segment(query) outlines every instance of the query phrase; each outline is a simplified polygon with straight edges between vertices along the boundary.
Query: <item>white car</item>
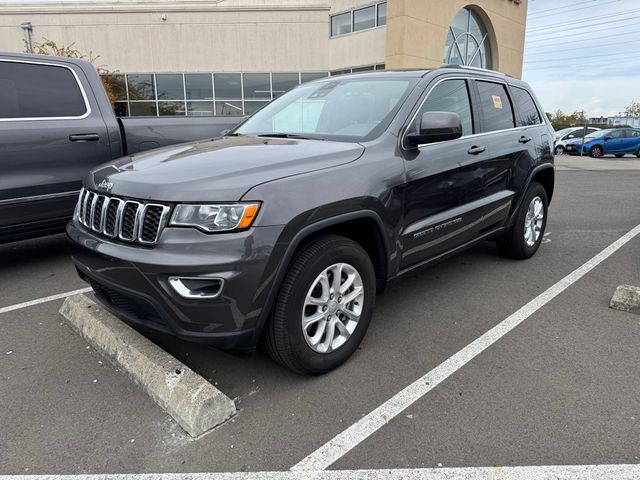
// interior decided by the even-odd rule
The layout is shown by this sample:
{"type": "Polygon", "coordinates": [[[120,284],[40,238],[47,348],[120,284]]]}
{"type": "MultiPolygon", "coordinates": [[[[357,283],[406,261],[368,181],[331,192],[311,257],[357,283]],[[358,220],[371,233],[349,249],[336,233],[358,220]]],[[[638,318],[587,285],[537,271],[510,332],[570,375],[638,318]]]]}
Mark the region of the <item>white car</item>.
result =
{"type": "MultiPolygon", "coordinates": [[[[569,127],[556,132],[556,138],[554,144],[554,150],[556,155],[561,155],[565,153],[567,143],[577,138],[581,138],[585,135],[585,131],[584,127],[569,127]]],[[[591,127],[587,127],[586,132],[588,134],[601,130],[600,128],[591,127]]]]}

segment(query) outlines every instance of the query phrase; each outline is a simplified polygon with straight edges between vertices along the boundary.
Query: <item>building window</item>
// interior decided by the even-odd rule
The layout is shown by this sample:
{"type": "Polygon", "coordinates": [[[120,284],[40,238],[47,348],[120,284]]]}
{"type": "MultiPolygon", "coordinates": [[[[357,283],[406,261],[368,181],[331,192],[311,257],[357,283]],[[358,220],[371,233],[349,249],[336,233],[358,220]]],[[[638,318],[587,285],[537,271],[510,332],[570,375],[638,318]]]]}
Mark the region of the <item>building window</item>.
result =
{"type": "Polygon", "coordinates": [[[353,17],[353,23],[354,21],[353,30],[354,32],[368,29],[376,27],[376,6],[374,5],[372,6],[356,10],[354,10],[353,17]]]}
{"type": "Polygon", "coordinates": [[[331,16],[331,36],[337,36],[346,34],[352,32],[352,16],[351,12],[347,12],[339,15],[331,16]]]}
{"type": "Polygon", "coordinates": [[[328,76],[328,72],[312,72],[310,73],[301,73],[300,78],[300,82],[301,84],[321,78],[327,77],[328,76]]]}
{"type": "Polygon", "coordinates": [[[273,99],[281,95],[291,89],[299,85],[300,81],[300,75],[297,73],[272,73],[272,91],[273,99]]]}
{"type": "Polygon", "coordinates": [[[370,29],[386,25],[386,2],[372,4],[368,6],[330,16],[331,26],[330,36],[335,37],[351,33],[370,29]]]}
{"type": "Polygon", "coordinates": [[[385,68],[385,64],[378,64],[374,65],[369,65],[349,68],[332,71],[330,73],[331,76],[335,76],[339,75],[362,72],[384,70],[385,68]]]}
{"type": "Polygon", "coordinates": [[[491,49],[487,29],[480,17],[470,7],[465,7],[455,17],[447,35],[444,53],[444,63],[449,64],[454,64],[465,65],[484,68],[492,68],[491,49]]]}
{"type": "Polygon", "coordinates": [[[386,25],[387,21],[387,5],[386,3],[382,3],[377,5],[377,25],[380,26],[386,25]]]}

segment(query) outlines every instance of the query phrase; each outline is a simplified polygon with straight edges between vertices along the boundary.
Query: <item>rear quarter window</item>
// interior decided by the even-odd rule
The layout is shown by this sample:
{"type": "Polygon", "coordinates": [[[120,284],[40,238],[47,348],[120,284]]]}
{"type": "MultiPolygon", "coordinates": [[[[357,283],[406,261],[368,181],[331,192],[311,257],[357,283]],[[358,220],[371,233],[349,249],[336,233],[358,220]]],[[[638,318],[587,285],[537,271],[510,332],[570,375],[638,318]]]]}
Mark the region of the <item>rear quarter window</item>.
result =
{"type": "Polygon", "coordinates": [[[542,123],[542,120],[540,114],[532,97],[527,90],[517,87],[512,87],[512,94],[520,117],[517,120],[517,126],[523,126],[536,125],[542,123]]]}
{"type": "Polygon", "coordinates": [[[75,76],[69,68],[58,66],[4,61],[0,61],[0,118],[9,119],[71,117],[80,117],[87,113],[87,106],[75,76]]]}
{"type": "Polygon", "coordinates": [[[504,84],[482,81],[476,81],[480,98],[483,129],[486,132],[508,129],[515,127],[513,108],[504,84]]]}

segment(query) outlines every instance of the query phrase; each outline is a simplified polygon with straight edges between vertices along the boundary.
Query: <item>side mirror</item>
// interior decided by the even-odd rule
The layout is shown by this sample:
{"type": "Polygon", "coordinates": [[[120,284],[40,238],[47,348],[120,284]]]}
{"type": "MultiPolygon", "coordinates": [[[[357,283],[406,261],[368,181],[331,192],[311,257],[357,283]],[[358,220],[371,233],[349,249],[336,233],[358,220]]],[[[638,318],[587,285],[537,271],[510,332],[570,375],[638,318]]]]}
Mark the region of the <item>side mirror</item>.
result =
{"type": "Polygon", "coordinates": [[[450,112],[426,112],[421,115],[419,132],[407,135],[406,139],[410,147],[415,148],[421,144],[425,144],[456,139],[462,137],[462,125],[460,116],[456,113],[450,112]]]}
{"type": "Polygon", "coordinates": [[[605,136],[604,139],[606,141],[610,140],[613,138],[610,136],[605,136]]]}

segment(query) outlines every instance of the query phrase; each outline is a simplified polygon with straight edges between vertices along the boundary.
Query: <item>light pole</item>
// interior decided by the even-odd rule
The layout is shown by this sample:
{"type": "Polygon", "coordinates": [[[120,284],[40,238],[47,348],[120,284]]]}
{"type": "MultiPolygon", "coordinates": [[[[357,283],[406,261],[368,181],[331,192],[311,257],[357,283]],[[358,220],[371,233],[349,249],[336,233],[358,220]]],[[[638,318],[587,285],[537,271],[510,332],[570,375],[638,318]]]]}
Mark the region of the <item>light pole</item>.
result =
{"type": "Polygon", "coordinates": [[[27,53],[33,53],[32,36],[32,32],[33,30],[31,22],[23,22],[19,25],[23,31],[25,42],[27,49],[27,53]]]}

